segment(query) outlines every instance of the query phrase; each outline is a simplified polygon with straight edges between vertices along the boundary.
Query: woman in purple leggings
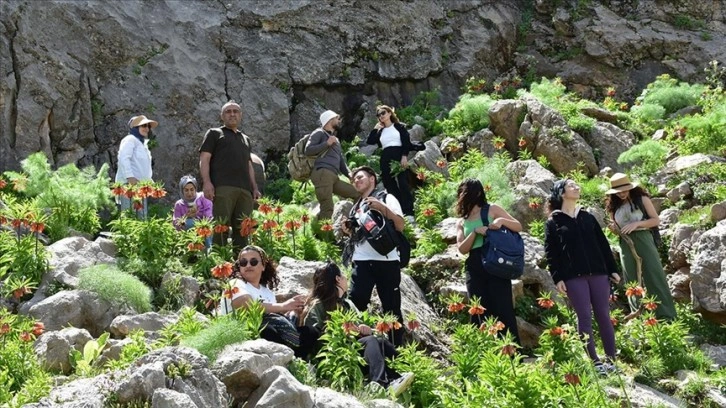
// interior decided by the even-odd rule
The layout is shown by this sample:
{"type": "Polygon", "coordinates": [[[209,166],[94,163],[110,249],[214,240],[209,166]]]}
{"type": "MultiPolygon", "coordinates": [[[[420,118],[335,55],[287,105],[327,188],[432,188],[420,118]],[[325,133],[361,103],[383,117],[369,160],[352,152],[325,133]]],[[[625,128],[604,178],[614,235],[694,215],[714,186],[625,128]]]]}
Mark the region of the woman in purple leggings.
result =
{"type": "Polygon", "coordinates": [[[553,187],[549,199],[550,216],[546,222],[545,235],[545,250],[550,272],[559,292],[568,297],[577,317],[580,336],[587,335],[587,351],[599,373],[604,375],[615,370],[613,363],[616,355],[614,330],[609,313],[609,276],[616,284],[621,280],[616,271],[616,264],[608,242],[595,217],[577,205],[580,194],[580,188],[574,180],[564,179],[556,182],[553,187]],[[603,363],[597,355],[593,337],[592,322],[593,311],[598,324],[601,338],[608,359],[603,363]]]}

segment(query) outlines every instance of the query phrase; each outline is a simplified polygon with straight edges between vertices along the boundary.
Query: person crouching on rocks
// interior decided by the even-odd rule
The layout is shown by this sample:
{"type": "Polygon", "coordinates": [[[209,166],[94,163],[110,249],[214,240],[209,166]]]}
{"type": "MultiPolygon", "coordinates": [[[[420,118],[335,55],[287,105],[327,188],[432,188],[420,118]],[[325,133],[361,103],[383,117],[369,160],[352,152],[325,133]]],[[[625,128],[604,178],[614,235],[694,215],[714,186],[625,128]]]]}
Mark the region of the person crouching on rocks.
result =
{"type": "MultiPolygon", "coordinates": [[[[174,204],[173,218],[173,222],[177,229],[181,229],[186,230],[193,227],[198,219],[212,219],[212,201],[205,198],[203,192],[198,192],[198,184],[196,179],[190,175],[185,175],[180,179],[179,186],[181,198],[174,204]]],[[[211,248],[212,237],[205,238],[205,247],[211,248]]]]}

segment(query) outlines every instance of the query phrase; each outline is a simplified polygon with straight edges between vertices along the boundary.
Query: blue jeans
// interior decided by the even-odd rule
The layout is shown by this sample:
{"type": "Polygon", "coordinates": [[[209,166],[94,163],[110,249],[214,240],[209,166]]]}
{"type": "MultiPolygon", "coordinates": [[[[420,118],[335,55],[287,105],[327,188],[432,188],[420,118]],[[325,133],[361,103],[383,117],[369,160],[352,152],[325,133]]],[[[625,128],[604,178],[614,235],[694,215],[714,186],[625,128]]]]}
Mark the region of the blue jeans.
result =
{"type": "MultiPolygon", "coordinates": [[[[189,230],[189,229],[194,227],[195,223],[195,219],[187,218],[185,222],[184,230],[189,230]]],[[[212,244],[212,236],[208,236],[210,237],[205,238],[204,245],[205,243],[205,247],[208,251],[211,248],[212,244]]]]}
{"type": "MultiPolygon", "coordinates": [[[[146,220],[148,213],[148,208],[147,197],[142,199],[143,208],[139,210],[134,210],[135,215],[140,219],[146,220]]],[[[120,206],[120,210],[121,212],[129,210],[132,208],[131,200],[124,196],[118,196],[118,203],[120,206]]]]}

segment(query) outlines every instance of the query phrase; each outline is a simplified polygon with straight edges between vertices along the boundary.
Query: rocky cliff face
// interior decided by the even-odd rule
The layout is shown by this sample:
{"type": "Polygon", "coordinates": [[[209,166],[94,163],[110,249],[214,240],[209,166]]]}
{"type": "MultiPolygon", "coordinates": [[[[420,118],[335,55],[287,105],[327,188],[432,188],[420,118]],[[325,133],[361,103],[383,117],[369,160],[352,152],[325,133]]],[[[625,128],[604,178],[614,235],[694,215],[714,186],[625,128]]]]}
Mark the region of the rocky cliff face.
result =
{"type": "Polygon", "coordinates": [[[506,72],[562,76],[571,87],[591,96],[610,85],[621,86],[625,94],[636,92],[658,74],[669,71],[687,80],[699,75],[707,60],[724,56],[726,11],[719,1],[641,2],[608,1],[602,2],[464,0],[394,1],[343,0],[334,2],[310,0],[146,1],[53,1],[11,0],[0,3],[0,113],[0,170],[15,169],[30,152],[44,151],[57,166],[71,162],[84,165],[110,162],[114,171],[118,143],[126,132],[126,121],[135,114],[145,114],[160,122],[156,135],[154,178],[173,185],[185,172],[196,172],[199,144],[206,129],[219,124],[218,110],[227,99],[239,100],[244,112],[242,129],[254,138],[254,151],[264,157],[286,151],[291,142],[315,127],[319,113],[329,108],[344,114],[344,138],[368,130],[373,121],[373,105],[378,101],[402,107],[421,91],[440,88],[444,105],[453,103],[467,77],[476,75],[492,81],[506,72]]]}

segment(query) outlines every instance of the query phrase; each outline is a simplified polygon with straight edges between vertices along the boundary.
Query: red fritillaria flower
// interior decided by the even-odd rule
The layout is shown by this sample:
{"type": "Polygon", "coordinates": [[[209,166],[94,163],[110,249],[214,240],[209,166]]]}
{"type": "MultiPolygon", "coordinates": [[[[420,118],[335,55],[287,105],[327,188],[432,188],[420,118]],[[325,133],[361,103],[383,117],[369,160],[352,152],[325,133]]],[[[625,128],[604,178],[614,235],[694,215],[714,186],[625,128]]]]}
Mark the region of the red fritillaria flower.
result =
{"type": "Polygon", "coordinates": [[[143,210],[144,207],[142,202],[141,201],[137,201],[135,200],[132,205],[134,210],[137,211],[143,210]]]}
{"type": "Polygon", "coordinates": [[[634,286],[636,287],[627,288],[626,291],[626,296],[630,297],[631,296],[636,296],[641,297],[645,294],[645,290],[642,287],[638,286],[634,286]]]}
{"type": "Polygon", "coordinates": [[[425,181],[426,180],[426,176],[424,172],[418,172],[417,175],[417,179],[421,181],[425,181]]]}
{"type": "Polygon", "coordinates": [[[653,311],[657,309],[658,308],[658,304],[655,302],[648,302],[644,304],[644,308],[650,311],[653,311]]]}
{"type": "Polygon", "coordinates": [[[524,138],[520,138],[518,141],[518,147],[521,148],[525,147],[527,144],[526,140],[524,138]]]}
{"type": "Polygon", "coordinates": [[[28,342],[35,340],[30,332],[22,332],[19,337],[21,341],[28,342]]]}
{"type": "Polygon", "coordinates": [[[275,207],[274,212],[277,214],[281,214],[283,211],[283,207],[278,205],[278,206],[275,207]]]}
{"type": "Polygon", "coordinates": [[[277,227],[278,225],[276,221],[269,219],[271,220],[267,220],[263,221],[262,228],[266,231],[271,230],[277,227]]]}
{"type": "Polygon", "coordinates": [[[212,235],[212,231],[209,227],[205,226],[199,226],[197,227],[196,228],[196,234],[202,238],[206,238],[212,235]]]}
{"type": "Polygon", "coordinates": [[[115,196],[119,196],[124,195],[126,191],[124,187],[120,185],[119,185],[112,188],[112,194],[115,196]]]}
{"type": "Polygon", "coordinates": [[[446,160],[441,159],[436,162],[436,166],[442,169],[446,167],[447,163],[446,160]]]}
{"type": "Polygon", "coordinates": [[[658,320],[654,317],[649,317],[644,323],[645,325],[650,327],[654,326],[658,324],[658,320]]]}
{"type": "Polygon", "coordinates": [[[214,227],[214,232],[218,234],[225,233],[229,230],[229,226],[225,224],[216,224],[214,227]]]}
{"type": "Polygon", "coordinates": [[[10,332],[11,328],[9,324],[10,323],[3,323],[0,327],[0,335],[5,335],[10,332]]]}
{"type": "Polygon", "coordinates": [[[146,198],[151,196],[152,191],[154,190],[152,186],[145,185],[138,188],[138,196],[142,198],[146,198]]]}
{"type": "Polygon", "coordinates": [[[516,353],[516,346],[512,345],[513,344],[509,344],[502,347],[501,352],[503,355],[512,356],[516,353]]]}
{"type": "Polygon", "coordinates": [[[2,189],[6,187],[7,185],[7,183],[4,179],[0,178],[0,189],[2,189]]]}
{"type": "Polygon", "coordinates": [[[44,332],[45,328],[43,323],[41,322],[36,322],[33,327],[32,332],[36,337],[41,335],[44,332]]]}
{"type": "Polygon", "coordinates": [[[561,336],[563,332],[563,331],[562,327],[558,326],[554,327],[555,328],[550,329],[549,334],[554,337],[561,336]]]}
{"type": "Polygon", "coordinates": [[[261,214],[266,215],[272,212],[273,211],[272,206],[266,203],[260,204],[259,209],[259,210],[261,214]]]}
{"type": "Polygon", "coordinates": [[[436,213],[436,209],[434,208],[428,207],[430,208],[425,208],[422,213],[425,217],[431,217],[435,215],[436,213]]]}
{"type": "Polygon", "coordinates": [[[447,310],[451,313],[456,313],[461,311],[465,308],[465,304],[464,304],[460,302],[456,302],[448,305],[447,310]]]}
{"type": "Polygon", "coordinates": [[[409,322],[408,320],[407,326],[410,331],[414,331],[418,329],[421,325],[419,321],[417,320],[410,320],[409,322]]]}
{"type": "Polygon", "coordinates": [[[333,229],[333,225],[329,223],[323,223],[325,224],[321,225],[321,231],[325,232],[332,231],[333,229]]]}
{"type": "Polygon", "coordinates": [[[30,224],[30,228],[31,232],[43,233],[45,226],[45,224],[41,222],[33,222],[30,224]]]}
{"type": "Polygon", "coordinates": [[[554,307],[555,303],[552,299],[548,298],[538,298],[537,300],[539,306],[545,309],[549,309],[553,307],[554,307]]]}
{"type": "Polygon", "coordinates": [[[230,299],[234,296],[233,295],[239,292],[239,288],[235,286],[236,287],[230,288],[232,289],[227,289],[223,291],[223,297],[229,299],[230,299]]]}
{"type": "Polygon", "coordinates": [[[257,224],[255,220],[251,218],[244,218],[241,223],[240,234],[242,237],[246,237],[251,235],[254,231],[255,227],[256,229],[257,224]]]}
{"type": "Polygon", "coordinates": [[[484,314],[485,310],[486,310],[483,306],[479,305],[474,305],[469,308],[469,314],[473,316],[476,315],[480,315],[484,314]]]}
{"type": "Polygon", "coordinates": [[[611,319],[610,319],[613,326],[617,326],[619,322],[617,318],[612,317],[611,319]]]}
{"type": "Polygon", "coordinates": [[[341,325],[346,335],[351,334],[356,335],[358,332],[358,327],[355,323],[351,322],[345,322],[341,325]]]}
{"type": "Polygon", "coordinates": [[[580,378],[577,374],[573,373],[566,373],[564,377],[566,383],[574,386],[580,384],[580,378]]]}
{"type": "Polygon", "coordinates": [[[211,269],[212,276],[218,279],[226,279],[232,275],[233,268],[233,264],[229,262],[225,262],[222,264],[217,265],[211,269]]]}
{"type": "Polygon", "coordinates": [[[610,97],[614,97],[616,95],[616,91],[613,87],[609,87],[606,92],[606,96],[610,97]]]}
{"type": "Polygon", "coordinates": [[[302,215],[301,218],[302,223],[308,223],[310,220],[310,216],[306,213],[302,215]]]}
{"type": "Polygon", "coordinates": [[[278,239],[281,239],[285,237],[285,232],[280,229],[278,229],[274,231],[273,236],[278,239]]]}
{"type": "Polygon", "coordinates": [[[388,323],[384,321],[381,321],[376,324],[376,331],[377,331],[384,334],[390,331],[392,327],[388,323]]]}

